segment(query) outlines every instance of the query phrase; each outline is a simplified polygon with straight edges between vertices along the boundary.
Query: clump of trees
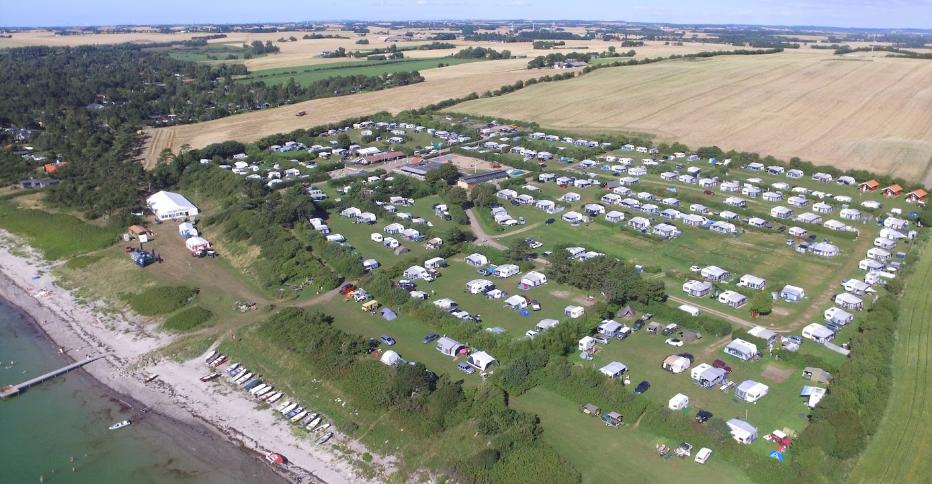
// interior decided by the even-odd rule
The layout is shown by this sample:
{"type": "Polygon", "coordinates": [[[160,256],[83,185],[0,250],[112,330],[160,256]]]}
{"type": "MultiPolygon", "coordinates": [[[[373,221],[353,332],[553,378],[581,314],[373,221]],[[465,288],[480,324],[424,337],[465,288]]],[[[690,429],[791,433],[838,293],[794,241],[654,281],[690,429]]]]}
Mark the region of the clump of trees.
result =
{"type": "Polygon", "coordinates": [[[556,282],[568,284],[583,290],[599,292],[610,303],[623,304],[634,302],[645,304],[665,301],[667,296],[662,281],[642,279],[634,267],[620,260],[603,255],[582,261],[575,260],[566,249],[566,245],[555,248],[550,259],[551,264],[548,270],[549,277],[556,282]]]}
{"type": "Polygon", "coordinates": [[[491,48],[475,47],[468,47],[461,50],[452,56],[455,58],[474,59],[486,59],[490,60],[505,59],[510,59],[512,56],[510,50],[497,51],[491,48]]]}

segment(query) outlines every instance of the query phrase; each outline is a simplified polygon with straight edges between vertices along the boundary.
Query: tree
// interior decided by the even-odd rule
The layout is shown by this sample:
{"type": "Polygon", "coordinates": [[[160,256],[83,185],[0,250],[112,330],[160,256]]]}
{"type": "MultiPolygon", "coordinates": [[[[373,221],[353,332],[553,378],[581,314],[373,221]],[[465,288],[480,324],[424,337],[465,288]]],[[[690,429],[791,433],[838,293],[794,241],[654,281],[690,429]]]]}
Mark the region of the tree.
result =
{"type": "Polygon", "coordinates": [[[490,184],[480,184],[472,190],[472,202],[479,207],[489,207],[497,203],[496,194],[496,190],[494,186],[490,184]]]}
{"type": "Polygon", "coordinates": [[[749,309],[753,312],[763,315],[769,314],[772,310],[773,301],[769,291],[758,291],[750,299],[749,309]]]}
{"type": "Polygon", "coordinates": [[[443,199],[449,204],[455,205],[462,206],[468,201],[468,192],[461,187],[457,186],[450,186],[443,194],[443,199]]]}
{"type": "Polygon", "coordinates": [[[526,242],[521,238],[514,238],[509,241],[505,254],[511,261],[524,261],[529,254],[529,248],[526,242]]]}
{"type": "Polygon", "coordinates": [[[460,174],[455,165],[448,163],[444,163],[438,168],[429,172],[428,173],[425,178],[428,183],[433,184],[439,180],[441,180],[448,185],[453,185],[460,176],[460,174]]]}

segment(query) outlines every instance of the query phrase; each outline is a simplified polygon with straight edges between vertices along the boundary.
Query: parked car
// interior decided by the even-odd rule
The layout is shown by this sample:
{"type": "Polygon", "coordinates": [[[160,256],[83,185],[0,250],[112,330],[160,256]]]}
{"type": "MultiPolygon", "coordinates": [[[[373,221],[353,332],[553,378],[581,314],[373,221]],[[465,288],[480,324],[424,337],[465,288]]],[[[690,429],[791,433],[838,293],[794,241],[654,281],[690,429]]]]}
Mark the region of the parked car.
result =
{"type": "Polygon", "coordinates": [[[715,192],[711,190],[704,190],[704,192],[703,193],[708,196],[714,196],[715,194],[715,192]]]}
{"type": "Polygon", "coordinates": [[[642,394],[646,392],[650,387],[650,383],[647,381],[641,381],[637,386],[634,391],[635,394],[642,394]]]}
{"type": "Polygon", "coordinates": [[[555,219],[553,218],[549,218],[545,220],[545,224],[553,224],[555,221],[555,219]]]}
{"type": "Polygon", "coordinates": [[[525,241],[530,249],[536,249],[542,247],[542,243],[531,238],[526,238],[525,241]]]}
{"type": "Polygon", "coordinates": [[[465,362],[462,361],[457,364],[458,369],[467,374],[473,374],[476,370],[471,366],[465,362]]]}
{"type": "Polygon", "coordinates": [[[396,344],[396,340],[390,336],[386,335],[382,335],[379,339],[388,345],[391,346],[396,344]]]}
{"type": "Polygon", "coordinates": [[[692,353],[685,352],[683,353],[678,354],[678,356],[686,358],[692,363],[694,360],[694,355],[690,354],[692,353]]]}
{"type": "Polygon", "coordinates": [[[541,309],[541,305],[539,301],[535,300],[531,300],[528,304],[528,308],[529,307],[534,311],[540,311],[541,309]]]}
{"type": "Polygon", "coordinates": [[[730,366],[729,366],[723,361],[719,359],[717,359],[713,361],[712,366],[715,368],[719,368],[723,369],[727,372],[730,373],[732,370],[730,366]]]}
{"type": "Polygon", "coordinates": [[[702,423],[704,423],[710,419],[713,415],[712,413],[706,410],[700,409],[697,413],[696,417],[696,421],[701,424],[702,423]]]}
{"type": "Polygon", "coordinates": [[[645,319],[638,319],[633,323],[632,327],[633,331],[640,331],[643,327],[645,323],[645,319]]]}
{"type": "Polygon", "coordinates": [[[598,335],[593,337],[599,344],[608,344],[609,342],[608,338],[598,335]]]}
{"type": "Polygon", "coordinates": [[[664,342],[667,344],[672,346],[679,347],[683,346],[683,341],[677,338],[669,338],[664,342]]]}
{"type": "Polygon", "coordinates": [[[426,335],[423,340],[423,344],[427,344],[439,338],[439,335],[436,333],[431,333],[427,335],[426,335]]]}

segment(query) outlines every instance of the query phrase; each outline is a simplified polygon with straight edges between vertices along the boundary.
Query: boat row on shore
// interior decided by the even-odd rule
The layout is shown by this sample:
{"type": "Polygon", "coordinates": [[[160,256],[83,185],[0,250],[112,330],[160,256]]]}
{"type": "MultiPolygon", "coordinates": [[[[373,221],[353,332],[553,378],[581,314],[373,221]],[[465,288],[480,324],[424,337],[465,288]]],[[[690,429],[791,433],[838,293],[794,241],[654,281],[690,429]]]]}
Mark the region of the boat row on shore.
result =
{"type": "MultiPolygon", "coordinates": [[[[323,415],[301,405],[296,401],[286,399],[273,409],[292,423],[300,426],[309,432],[321,435],[314,441],[318,444],[323,444],[330,440],[334,434],[330,429],[332,424],[327,422],[323,415]]],[[[283,391],[275,391],[273,386],[262,381],[261,376],[252,372],[244,366],[233,362],[229,367],[223,370],[231,380],[233,384],[240,386],[256,399],[270,405],[275,404],[284,397],[283,391]]],[[[211,351],[205,358],[206,364],[213,370],[217,370],[228,362],[228,357],[215,351],[211,351]]],[[[212,381],[220,376],[219,371],[214,371],[200,378],[204,382],[212,381]]]]}

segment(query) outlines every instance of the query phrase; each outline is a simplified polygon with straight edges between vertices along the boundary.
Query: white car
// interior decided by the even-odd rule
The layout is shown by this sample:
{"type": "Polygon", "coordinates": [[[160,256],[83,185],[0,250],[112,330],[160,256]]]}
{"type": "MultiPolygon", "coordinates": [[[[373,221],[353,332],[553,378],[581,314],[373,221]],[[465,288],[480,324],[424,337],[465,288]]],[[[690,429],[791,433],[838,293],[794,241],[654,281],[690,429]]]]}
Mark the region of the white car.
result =
{"type": "Polygon", "coordinates": [[[537,335],[540,333],[532,328],[531,330],[529,330],[525,333],[528,338],[532,339],[537,335]]]}
{"type": "Polygon", "coordinates": [[[699,273],[701,271],[701,267],[699,266],[694,265],[690,267],[690,271],[695,273],[699,273]]]}
{"type": "Polygon", "coordinates": [[[668,338],[665,342],[666,344],[677,347],[680,347],[684,345],[683,341],[679,339],[675,338],[668,338]]]}
{"type": "Polygon", "coordinates": [[[708,460],[712,453],[712,450],[708,448],[701,448],[694,459],[696,463],[703,464],[708,460]]]}

